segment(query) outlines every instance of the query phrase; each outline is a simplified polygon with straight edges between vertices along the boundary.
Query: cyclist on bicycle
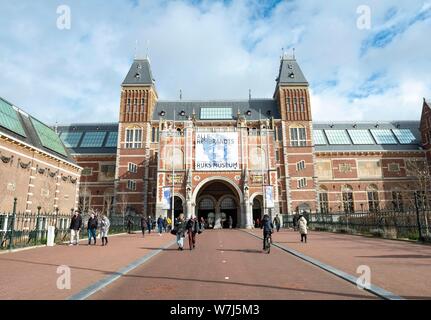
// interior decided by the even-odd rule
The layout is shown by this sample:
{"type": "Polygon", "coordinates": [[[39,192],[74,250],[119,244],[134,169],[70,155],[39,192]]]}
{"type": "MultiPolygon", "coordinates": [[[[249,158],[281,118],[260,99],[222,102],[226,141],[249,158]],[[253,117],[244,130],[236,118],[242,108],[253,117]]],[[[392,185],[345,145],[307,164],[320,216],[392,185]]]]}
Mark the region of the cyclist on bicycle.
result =
{"type": "Polygon", "coordinates": [[[274,227],[274,226],[272,222],[271,223],[271,219],[268,214],[265,214],[262,220],[261,228],[263,229],[263,250],[265,250],[266,239],[269,237],[272,243],[271,235],[274,227]]]}

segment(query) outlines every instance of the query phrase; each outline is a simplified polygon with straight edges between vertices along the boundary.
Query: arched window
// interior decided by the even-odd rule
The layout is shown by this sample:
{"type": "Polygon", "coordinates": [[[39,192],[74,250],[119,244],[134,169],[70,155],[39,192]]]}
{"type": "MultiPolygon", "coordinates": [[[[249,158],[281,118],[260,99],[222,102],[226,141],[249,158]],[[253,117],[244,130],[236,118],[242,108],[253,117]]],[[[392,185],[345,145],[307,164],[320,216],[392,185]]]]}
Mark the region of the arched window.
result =
{"type": "Polygon", "coordinates": [[[379,209],[379,199],[377,187],[374,185],[372,185],[367,188],[367,194],[369,207],[369,211],[372,212],[377,212],[379,209]]]}
{"type": "Polygon", "coordinates": [[[229,197],[228,197],[222,200],[220,204],[220,209],[236,209],[236,205],[234,199],[229,197]]]}
{"type": "Polygon", "coordinates": [[[342,190],[342,194],[343,208],[345,213],[353,213],[354,211],[354,207],[353,188],[350,186],[345,186],[342,190]]]}
{"type": "Polygon", "coordinates": [[[328,195],[328,191],[326,187],[325,186],[321,186],[319,192],[319,200],[320,212],[324,214],[329,212],[329,206],[328,195]]]}
{"type": "Polygon", "coordinates": [[[199,203],[199,209],[208,210],[214,210],[215,205],[214,204],[213,200],[210,198],[203,198],[199,203]]]}
{"type": "Polygon", "coordinates": [[[306,131],[304,127],[302,126],[291,126],[290,129],[290,145],[293,146],[297,147],[300,146],[306,146],[306,131]]]}

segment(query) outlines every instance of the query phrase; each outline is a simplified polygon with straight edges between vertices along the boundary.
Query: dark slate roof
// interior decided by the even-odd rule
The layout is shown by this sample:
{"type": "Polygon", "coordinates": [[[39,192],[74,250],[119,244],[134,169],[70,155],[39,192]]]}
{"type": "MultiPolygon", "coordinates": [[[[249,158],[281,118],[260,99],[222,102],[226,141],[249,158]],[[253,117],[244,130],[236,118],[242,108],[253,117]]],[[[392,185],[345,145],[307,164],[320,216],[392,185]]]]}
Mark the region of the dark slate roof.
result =
{"type": "Polygon", "coordinates": [[[83,132],[76,147],[72,148],[68,148],[71,154],[116,154],[118,148],[114,147],[105,147],[107,141],[109,132],[118,132],[118,123],[83,123],[79,124],[62,125],[57,127],[57,131],[62,139],[62,133],[67,132],[83,132]],[[81,147],[81,144],[84,137],[85,132],[107,132],[101,147],[81,147]]]}
{"type": "MultiPolygon", "coordinates": [[[[273,99],[251,99],[249,100],[226,100],[184,101],[158,101],[155,108],[152,119],[157,120],[164,119],[173,120],[174,116],[174,108],[176,114],[175,116],[176,120],[185,120],[195,112],[196,119],[200,121],[200,112],[202,107],[209,108],[228,107],[232,107],[232,120],[236,120],[238,116],[238,112],[248,120],[255,120],[264,119],[272,117],[276,119],[280,119],[277,101],[273,99]],[[180,111],[185,111],[185,116],[180,116],[180,111]],[[251,115],[247,117],[246,112],[251,110],[251,115]],[[165,116],[161,116],[161,111],[165,111],[165,116]]],[[[218,119],[210,120],[208,121],[213,121],[218,119]]]]}
{"type": "MultiPolygon", "coordinates": [[[[66,155],[61,154],[43,146],[43,145],[30,119],[31,115],[28,114],[10,102],[0,97],[0,100],[2,100],[6,103],[14,107],[15,110],[17,110],[18,119],[24,130],[26,136],[25,137],[5,128],[0,125],[0,132],[13,138],[14,139],[44,151],[46,153],[57,157],[72,163],[76,164],[68,149],[63,145],[66,152],[66,155]]],[[[33,117],[32,118],[38,121],[40,121],[33,117]]],[[[48,125],[45,126],[49,127],[48,125]]]]}
{"type": "Polygon", "coordinates": [[[295,58],[284,55],[281,60],[278,78],[276,80],[278,85],[308,85],[308,82],[305,77],[300,67],[295,58]]]}
{"type": "Polygon", "coordinates": [[[152,74],[151,69],[150,63],[148,59],[135,59],[132,64],[129,71],[122,84],[125,85],[152,85],[154,81],[152,74]]]}
{"type": "Polygon", "coordinates": [[[398,121],[382,122],[376,121],[378,122],[313,122],[313,130],[359,130],[382,129],[409,129],[416,139],[416,140],[408,144],[402,144],[398,142],[398,138],[396,144],[378,144],[373,137],[374,144],[354,144],[350,138],[351,143],[341,145],[329,144],[329,142],[326,135],[324,135],[326,144],[322,145],[315,145],[315,151],[320,152],[355,151],[418,151],[422,150],[421,143],[421,135],[419,129],[420,121],[398,121]]]}

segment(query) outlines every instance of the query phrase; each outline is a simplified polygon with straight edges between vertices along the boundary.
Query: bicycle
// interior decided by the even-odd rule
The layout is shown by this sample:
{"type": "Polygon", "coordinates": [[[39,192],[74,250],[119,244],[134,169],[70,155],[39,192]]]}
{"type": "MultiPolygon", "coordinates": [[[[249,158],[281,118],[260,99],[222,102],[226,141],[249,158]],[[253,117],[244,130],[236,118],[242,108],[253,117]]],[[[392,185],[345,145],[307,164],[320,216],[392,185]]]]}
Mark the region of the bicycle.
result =
{"type": "Polygon", "coordinates": [[[270,252],[271,244],[272,240],[271,238],[271,234],[265,234],[264,243],[264,251],[268,252],[266,253],[269,254],[270,252]]]}

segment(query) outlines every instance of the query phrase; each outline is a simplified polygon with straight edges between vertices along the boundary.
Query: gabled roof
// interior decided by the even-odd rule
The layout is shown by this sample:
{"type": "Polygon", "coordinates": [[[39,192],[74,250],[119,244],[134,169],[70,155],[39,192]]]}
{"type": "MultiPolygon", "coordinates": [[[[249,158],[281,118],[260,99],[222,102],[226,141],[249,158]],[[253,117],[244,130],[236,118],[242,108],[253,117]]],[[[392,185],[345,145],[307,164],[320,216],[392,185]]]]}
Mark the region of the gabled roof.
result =
{"type": "Polygon", "coordinates": [[[420,121],[392,121],[390,122],[314,122],[313,125],[315,150],[318,152],[357,151],[418,151],[422,150],[421,141],[421,135],[419,129],[420,121]],[[390,139],[389,143],[381,143],[375,136],[380,132],[387,134],[390,139]],[[335,137],[345,141],[339,144],[331,143],[329,136],[331,132],[335,133],[335,137]],[[351,136],[356,132],[358,136],[356,139],[351,136]],[[360,143],[363,138],[364,143],[360,143]],[[316,136],[319,132],[319,138],[316,136]]]}
{"type": "Polygon", "coordinates": [[[147,57],[146,59],[135,59],[132,64],[129,71],[122,84],[123,85],[153,85],[154,81],[151,70],[150,62],[147,57]]]}
{"type": "Polygon", "coordinates": [[[304,85],[308,86],[308,82],[305,77],[300,67],[295,58],[287,55],[284,55],[281,60],[280,65],[279,74],[276,80],[278,85],[304,85]]]}
{"type": "MultiPolygon", "coordinates": [[[[194,113],[197,120],[210,120],[208,119],[202,119],[201,114],[203,107],[206,111],[209,109],[231,108],[232,119],[219,119],[222,120],[236,120],[238,116],[238,112],[248,120],[256,120],[270,118],[280,119],[277,101],[273,99],[250,99],[248,100],[219,100],[187,101],[182,100],[178,101],[158,101],[155,108],[152,119],[157,120],[165,119],[169,120],[173,120],[174,116],[174,108],[175,110],[175,119],[179,121],[185,120],[194,113]],[[181,111],[185,111],[185,116],[180,115],[181,111]],[[251,111],[250,115],[245,114],[247,111],[251,111]],[[162,112],[164,112],[165,116],[162,116],[162,112]]],[[[213,120],[220,120],[215,118],[213,120]]]]}
{"type": "Polygon", "coordinates": [[[54,129],[43,123],[25,112],[8,101],[0,97],[0,134],[4,135],[43,151],[48,154],[64,160],[74,164],[76,163],[70,154],[68,149],[64,145],[60,139],[58,139],[54,129]]]}

